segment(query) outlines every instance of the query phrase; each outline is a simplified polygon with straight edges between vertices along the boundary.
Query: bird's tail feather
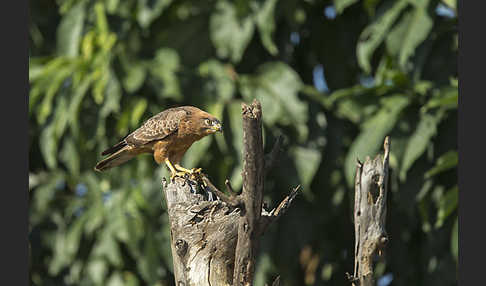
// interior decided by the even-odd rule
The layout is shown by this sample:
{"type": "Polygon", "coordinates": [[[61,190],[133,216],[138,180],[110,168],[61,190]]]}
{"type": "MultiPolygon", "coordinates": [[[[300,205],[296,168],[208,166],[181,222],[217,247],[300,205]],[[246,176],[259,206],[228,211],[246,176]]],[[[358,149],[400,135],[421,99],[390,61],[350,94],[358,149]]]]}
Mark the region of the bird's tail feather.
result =
{"type": "Polygon", "coordinates": [[[126,146],[127,146],[127,144],[125,140],[123,140],[121,141],[115,145],[107,149],[100,154],[103,155],[113,154],[115,152],[116,152],[126,146]]]}
{"type": "Polygon", "coordinates": [[[94,169],[97,171],[103,171],[119,165],[133,158],[136,154],[134,154],[130,151],[128,146],[124,146],[119,150],[109,156],[98,163],[97,164],[94,169]]]}

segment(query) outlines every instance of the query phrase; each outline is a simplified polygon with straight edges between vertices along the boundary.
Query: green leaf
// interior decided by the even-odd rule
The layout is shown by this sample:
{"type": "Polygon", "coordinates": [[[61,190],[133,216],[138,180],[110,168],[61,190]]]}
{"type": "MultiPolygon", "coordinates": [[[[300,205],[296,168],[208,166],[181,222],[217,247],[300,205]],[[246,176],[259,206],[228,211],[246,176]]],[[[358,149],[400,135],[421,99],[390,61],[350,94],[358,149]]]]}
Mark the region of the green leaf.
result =
{"type": "Polygon", "coordinates": [[[66,227],[64,225],[59,228],[63,231],[58,231],[53,237],[53,255],[51,260],[48,266],[49,267],[48,271],[50,275],[58,275],[61,270],[69,263],[69,259],[67,257],[67,252],[65,252],[65,245],[66,237],[64,232],[66,227]]]}
{"type": "MultiPolygon", "coordinates": [[[[216,101],[207,105],[206,110],[208,112],[221,120],[225,119],[224,118],[224,111],[226,104],[225,102],[221,101],[216,101]]],[[[215,136],[211,136],[215,141],[216,144],[218,148],[221,152],[226,154],[228,151],[228,147],[227,143],[223,134],[216,134],[215,136]]],[[[224,131],[226,123],[222,122],[223,128],[224,131]]]]}
{"type": "Polygon", "coordinates": [[[429,34],[433,26],[433,22],[427,11],[427,5],[429,1],[420,1],[420,6],[415,8],[412,18],[410,23],[404,23],[408,26],[406,32],[406,33],[402,39],[402,46],[400,52],[399,58],[399,62],[400,66],[405,67],[406,64],[409,57],[413,55],[417,46],[425,40],[429,34]]]}
{"type": "Polygon", "coordinates": [[[91,254],[95,257],[103,257],[107,259],[112,265],[117,266],[121,266],[123,263],[118,243],[114,237],[112,231],[108,228],[103,231],[97,238],[97,241],[91,254]]]}
{"type": "Polygon", "coordinates": [[[55,96],[58,92],[65,81],[71,74],[75,65],[66,65],[61,68],[58,72],[54,74],[54,77],[50,81],[50,83],[47,88],[45,96],[41,104],[37,113],[37,119],[40,124],[43,124],[51,113],[52,109],[52,102],[55,96]]]}
{"type": "Polygon", "coordinates": [[[334,0],[334,5],[336,9],[337,13],[341,14],[346,8],[359,1],[357,0],[334,0]]]}
{"type": "Polygon", "coordinates": [[[160,16],[163,11],[172,3],[172,0],[157,0],[153,1],[147,0],[138,0],[138,7],[136,15],[138,22],[142,28],[147,28],[156,18],[160,16]]]}
{"type": "Polygon", "coordinates": [[[278,52],[277,46],[274,43],[272,39],[272,35],[275,29],[275,25],[274,14],[275,7],[278,0],[266,0],[260,9],[256,16],[257,27],[259,31],[261,40],[263,45],[271,55],[276,55],[278,52]]]}
{"type": "Polygon", "coordinates": [[[393,27],[388,34],[385,41],[388,52],[395,57],[398,57],[404,43],[404,39],[409,31],[409,28],[412,24],[414,13],[411,11],[404,14],[399,22],[395,25],[393,27]]]}
{"type": "MultiPolygon", "coordinates": [[[[32,209],[37,215],[33,220],[41,219],[45,215],[49,215],[50,205],[56,196],[58,190],[57,186],[65,180],[62,174],[57,172],[52,172],[46,180],[46,181],[39,184],[39,186],[32,191],[35,192],[35,196],[33,196],[33,200],[32,209]]],[[[32,222],[33,224],[36,222],[32,222]]]]}
{"type": "Polygon", "coordinates": [[[275,124],[281,116],[282,112],[281,102],[275,98],[275,95],[268,89],[266,89],[264,84],[262,84],[257,76],[241,75],[238,80],[239,84],[239,90],[243,97],[247,102],[251,102],[255,98],[259,100],[261,104],[264,111],[263,121],[267,124],[271,126],[275,124]]]}
{"type": "Polygon", "coordinates": [[[224,65],[220,62],[216,60],[212,59],[199,65],[198,70],[199,73],[202,77],[210,79],[205,83],[205,88],[208,93],[216,93],[219,100],[228,100],[233,97],[235,89],[235,85],[234,80],[232,75],[234,71],[232,67],[228,65],[224,65]]]}
{"type": "Polygon", "coordinates": [[[304,195],[310,196],[312,195],[310,186],[315,175],[319,167],[321,160],[322,155],[320,150],[314,148],[296,147],[292,152],[294,159],[299,179],[303,187],[303,191],[304,195]]]}
{"type": "Polygon", "coordinates": [[[96,2],[94,6],[95,13],[96,17],[96,21],[97,27],[100,33],[102,34],[106,34],[109,30],[108,23],[105,12],[104,3],[100,2],[96,2]]]}
{"type": "Polygon", "coordinates": [[[418,200],[417,206],[418,212],[421,218],[422,222],[422,231],[426,233],[428,233],[431,229],[431,227],[429,215],[429,202],[426,200],[421,199],[423,200],[418,200]]]}
{"type": "Polygon", "coordinates": [[[408,141],[403,157],[402,164],[400,170],[400,178],[402,181],[405,180],[407,172],[415,161],[420,157],[431,143],[431,138],[436,134],[437,130],[437,125],[440,119],[439,117],[428,114],[423,114],[414,133],[413,133],[408,141]]]}
{"type": "Polygon", "coordinates": [[[265,64],[258,69],[259,77],[259,82],[265,91],[281,101],[281,104],[291,118],[286,117],[280,118],[285,122],[290,124],[292,120],[303,123],[307,121],[308,117],[308,109],[307,104],[299,99],[297,95],[302,86],[302,82],[298,74],[286,64],[279,62],[269,63],[265,64]]]}
{"type": "Polygon", "coordinates": [[[455,222],[452,229],[451,238],[451,251],[453,256],[457,263],[458,259],[458,217],[456,217],[455,222]]]}
{"type": "MultiPolygon", "coordinates": [[[[209,136],[206,137],[198,141],[194,144],[188,150],[185,154],[182,161],[183,165],[187,168],[197,168],[199,163],[206,154],[207,156],[207,151],[211,144],[213,137],[209,136]]],[[[215,135],[218,136],[218,134],[215,135]]]]}
{"type": "Polygon", "coordinates": [[[67,137],[63,145],[63,147],[60,153],[60,158],[62,162],[66,165],[69,171],[72,175],[78,176],[80,172],[80,160],[78,152],[78,148],[71,137],[67,137]]]}
{"type": "Polygon", "coordinates": [[[257,264],[255,268],[255,272],[254,285],[268,285],[268,279],[270,273],[275,272],[277,268],[273,262],[271,256],[266,252],[265,251],[258,259],[257,264]]]}
{"type": "Polygon", "coordinates": [[[242,184],[242,180],[241,173],[243,165],[242,166],[243,134],[242,127],[241,104],[242,102],[238,100],[230,102],[226,107],[229,118],[229,123],[231,135],[233,149],[235,150],[235,166],[230,176],[230,180],[235,190],[238,190],[242,184]]]}
{"type": "Polygon", "coordinates": [[[335,91],[328,96],[322,96],[319,100],[328,111],[333,113],[340,118],[345,118],[356,124],[360,123],[367,115],[374,112],[379,104],[380,97],[377,96],[375,91],[359,85],[348,88],[340,89],[335,91]]]}
{"type": "Polygon", "coordinates": [[[404,69],[407,69],[407,64],[408,60],[415,52],[417,48],[429,35],[433,25],[433,19],[428,15],[427,8],[429,0],[424,1],[416,1],[413,9],[406,12],[399,22],[392,29],[386,39],[387,49],[392,55],[398,58],[399,65],[404,69]]]}
{"type": "Polygon", "coordinates": [[[457,88],[458,88],[458,78],[456,77],[450,77],[449,80],[451,86],[457,88]]]}
{"type": "Polygon", "coordinates": [[[57,32],[57,51],[59,55],[63,55],[69,57],[74,57],[78,56],[82,33],[84,24],[85,16],[85,1],[80,1],[79,3],[70,9],[68,13],[63,16],[59,25],[57,32]]]}
{"type": "Polygon", "coordinates": [[[429,81],[417,81],[413,87],[414,91],[415,92],[420,95],[425,96],[429,90],[431,90],[433,87],[433,83],[429,81]]]}
{"type": "Polygon", "coordinates": [[[285,64],[280,62],[270,62],[259,67],[255,76],[240,76],[240,91],[247,102],[252,102],[255,97],[261,102],[264,113],[263,121],[271,126],[278,122],[284,124],[291,125],[304,124],[308,118],[308,108],[307,103],[298,98],[298,93],[303,84],[299,76],[295,71],[285,64]]]}
{"type": "Polygon", "coordinates": [[[81,103],[86,93],[92,82],[92,77],[85,77],[81,83],[74,92],[73,96],[68,108],[69,120],[69,124],[74,136],[77,136],[79,132],[79,121],[78,121],[81,103]]]}
{"type": "Polygon", "coordinates": [[[408,0],[399,0],[389,9],[371,24],[364,29],[360,36],[357,48],[357,56],[360,67],[368,74],[371,70],[371,63],[370,65],[371,58],[374,52],[384,40],[393,25],[398,18],[401,12],[408,4],[408,0]]]}
{"type": "Polygon", "coordinates": [[[457,109],[458,103],[458,87],[446,87],[435,91],[433,96],[422,108],[424,112],[432,109],[440,107],[444,109],[457,109]]]}
{"type": "Polygon", "coordinates": [[[90,206],[88,210],[86,210],[88,219],[84,225],[84,230],[86,235],[90,235],[101,226],[107,216],[106,215],[104,211],[104,208],[102,204],[97,202],[93,202],[90,206]]]}
{"type": "Polygon", "coordinates": [[[458,202],[458,187],[456,186],[450,190],[445,193],[441,198],[439,202],[438,210],[437,214],[437,218],[435,226],[436,228],[440,228],[452,212],[457,208],[458,202]]]}
{"type": "Polygon", "coordinates": [[[115,271],[110,277],[107,282],[106,285],[109,286],[124,286],[125,284],[123,280],[122,275],[117,271],[115,271]]]}
{"type": "Polygon", "coordinates": [[[167,48],[160,48],[156,53],[156,55],[150,67],[150,71],[151,75],[161,82],[160,93],[160,97],[166,97],[173,98],[179,101],[182,97],[180,90],[179,81],[176,74],[180,68],[180,60],[177,51],[167,48]]]}
{"type": "Polygon", "coordinates": [[[46,164],[49,169],[53,169],[57,167],[57,145],[58,143],[55,135],[55,131],[54,124],[50,123],[47,127],[45,127],[41,133],[39,141],[39,146],[42,154],[44,158],[46,164]]]}
{"type": "Polygon", "coordinates": [[[364,0],[363,6],[366,11],[367,11],[368,15],[372,16],[373,17],[375,15],[376,7],[381,1],[379,0],[364,0]]]}
{"type": "Polygon", "coordinates": [[[93,281],[96,285],[102,285],[104,281],[109,269],[108,268],[106,261],[102,259],[95,259],[91,261],[90,261],[87,266],[87,272],[89,276],[93,281]]]}
{"type": "Polygon", "coordinates": [[[41,77],[43,73],[45,65],[45,61],[41,58],[33,58],[29,57],[29,82],[31,82],[31,83],[35,81],[41,77]]]}
{"type": "Polygon", "coordinates": [[[67,256],[68,260],[69,264],[70,263],[76,258],[76,254],[78,250],[82,234],[83,234],[83,228],[84,224],[86,221],[87,216],[83,215],[82,217],[74,221],[73,225],[69,227],[69,228],[66,235],[65,248],[63,251],[66,256],[67,256]]]}
{"type": "Polygon", "coordinates": [[[438,158],[434,167],[425,173],[424,177],[429,178],[435,175],[453,168],[457,166],[458,160],[458,155],[457,151],[451,150],[444,154],[440,157],[438,158]]]}
{"type": "Polygon", "coordinates": [[[106,9],[108,12],[108,13],[112,14],[116,12],[116,10],[118,7],[120,0],[107,0],[106,3],[106,9]]]}
{"type": "Polygon", "coordinates": [[[458,0],[440,0],[444,3],[451,8],[455,10],[456,10],[457,5],[457,1],[460,1],[458,0]]]}
{"type": "Polygon", "coordinates": [[[144,250],[144,255],[145,259],[141,261],[140,265],[137,267],[140,271],[141,276],[150,284],[154,284],[157,277],[158,259],[156,255],[158,251],[158,246],[156,246],[153,234],[147,233],[150,235],[146,235],[143,243],[144,247],[143,252],[144,250]]]}
{"type": "Polygon", "coordinates": [[[55,236],[54,247],[53,251],[52,260],[49,265],[49,271],[51,275],[56,275],[63,269],[67,266],[72,264],[76,256],[79,247],[80,241],[82,234],[83,225],[86,220],[86,216],[82,216],[82,217],[74,221],[72,225],[71,224],[67,230],[66,225],[62,221],[58,226],[57,231],[55,236]]]}
{"type": "Polygon", "coordinates": [[[127,74],[125,78],[123,78],[123,85],[127,92],[132,93],[136,91],[141,87],[145,80],[147,72],[145,67],[141,64],[135,64],[130,66],[127,71],[127,74]]]}
{"type": "MultiPolygon", "coordinates": [[[[52,80],[52,76],[57,73],[59,72],[59,70],[68,65],[72,62],[72,60],[66,57],[57,57],[53,59],[42,65],[42,70],[40,74],[36,74],[31,80],[29,77],[29,81],[35,81],[36,83],[39,81],[46,82],[50,83],[52,80]]],[[[44,61],[40,60],[36,63],[40,65],[44,61]]],[[[31,104],[30,101],[29,104],[31,104]]]]}
{"type": "Polygon", "coordinates": [[[233,139],[232,142],[234,149],[239,152],[238,154],[241,160],[241,154],[243,147],[243,138],[242,125],[241,106],[242,102],[239,100],[235,100],[226,106],[229,117],[231,134],[233,139]]]}
{"type": "Polygon", "coordinates": [[[131,106],[126,105],[124,109],[118,117],[118,121],[116,125],[117,126],[116,128],[119,135],[124,136],[126,135],[130,128],[131,108],[131,106]]]}
{"type": "Polygon", "coordinates": [[[357,158],[362,160],[367,156],[374,157],[378,151],[382,148],[384,139],[394,127],[399,118],[400,113],[409,103],[409,99],[402,95],[396,95],[384,98],[382,106],[376,114],[364,122],[360,133],[358,136],[353,142],[346,156],[345,163],[345,176],[349,187],[353,186],[357,158]]]}
{"type": "Polygon", "coordinates": [[[100,114],[102,118],[106,118],[110,113],[114,112],[118,112],[120,109],[120,103],[121,95],[122,91],[118,80],[112,71],[110,71],[110,76],[106,88],[106,95],[104,98],[104,103],[100,110],[100,114]]]}
{"type": "Polygon", "coordinates": [[[63,94],[57,97],[56,107],[53,118],[54,126],[54,133],[57,141],[58,140],[63,136],[61,135],[63,135],[67,125],[67,123],[69,119],[69,114],[66,112],[68,104],[67,101],[69,97],[70,96],[66,93],[63,94]]]}
{"type": "Polygon", "coordinates": [[[110,77],[109,68],[107,64],[103,64],[103,65],[97,68],[96,71],[96,75],[100,75],[94,83],[93,82],[92,89],[92,94],[93,98],[97,104],[101,104],[103,102],[105,94],[105,89],[110,77]]]}
{"type": "Polygon", "coordinates": [[[138,100],[132,110],[131,119],[131,125],[132,127],[136,127],[140,124],[140,120],[146,109],[148,104],[146,99],[144,98],[142,98],[138,100]]]}
{"type": "Polygon", "coordinates": [[[238,63],[241,59],[243,54],[253,35],[254,29],[254,23],[251,16],[238,17],[237,10],[233,3],[226,1],[218,1],[215,9],[210,18],[210,38],[214,46],[215,46],[218,57],[224,58],[228,58],[233,62],[238,63]]]}

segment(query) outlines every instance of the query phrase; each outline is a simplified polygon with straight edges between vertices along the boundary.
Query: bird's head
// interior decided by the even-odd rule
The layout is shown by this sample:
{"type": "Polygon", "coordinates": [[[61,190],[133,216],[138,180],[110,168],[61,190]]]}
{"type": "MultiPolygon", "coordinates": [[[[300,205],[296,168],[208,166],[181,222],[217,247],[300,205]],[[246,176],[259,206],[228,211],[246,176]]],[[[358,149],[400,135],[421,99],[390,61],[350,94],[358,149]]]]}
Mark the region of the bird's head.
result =
{"type": "Polygon", "coordinates": [[[191,131],[186,131],[186,133],[191,133],[199,137],[203,137],[217,132],[222,132],[222,125],[220,121],[214,116],[198,108],[190,106],[184,108],[186,108],[189,112],[185,128],[189,129],[191,131]]]}
{"type": "Polygon", "coordinates": [[[197,111],[193,113],[192,118],[193,125],[199,135],[205,136],[218,132],[222,132],[222,125],[220,121],[214,116],[204,111],[198,109],[197,111]]]}
{"type": "Polygon", "coordinates": [[[202,118],[202,128],[204,133],[208,135],[211,134],[218,132],[222,132],[222,125],[220,121],[216,118],[213,116],[206,116],[202,118]]]}

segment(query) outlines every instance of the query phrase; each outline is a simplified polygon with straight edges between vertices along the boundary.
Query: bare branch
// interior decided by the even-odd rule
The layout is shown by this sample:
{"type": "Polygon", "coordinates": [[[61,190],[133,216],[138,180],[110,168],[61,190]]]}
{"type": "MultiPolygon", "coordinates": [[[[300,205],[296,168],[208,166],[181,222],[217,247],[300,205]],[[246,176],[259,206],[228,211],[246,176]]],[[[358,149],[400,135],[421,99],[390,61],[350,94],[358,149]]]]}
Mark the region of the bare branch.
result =
{"type": "Polygon", "coordinates": [[[215,193],[218,198],[230,206],[235,207],[239,207],[242,202],[240,198],[230,193],[230,195],[229,196],[225,194],[215,187],[209,179],[204,175],[201,178],[205,185],[209,188],[211,192],[215,193]]]}
{"type": "Polygon", "coordinates": [[[272,284],[272,286],[279,286],[280,284],[280,276],[281,275],[277,276],[272,284]]]}
{"type": "Polygon", "coordinates": [[[264,164],[262,130],[262,125],[261,121],[262,113],[260,103],[255,99],[251,105],[242,104],[243,128],[243,154],[244,162],[242,175],[243,179],[243,186],[241,196],[244,203],[244,207],[239,220],[237,245],[235,256],[235,264],[233,280],[233,285],[251,285],[253,280],[255,263],[255,257],[257,252],[258,246],[259,223],[261,214],[264,183],[264,164]]]}
{"type": "Polygon", "coordinates": [[[299,193],[300,185],[292,189],[291,193],[284,198],[279,204],[276,208],[272,209],[270,212],[262,211],[262,215],[260,223],[260,231],[259,231],[261,235],[265,232],[269,225],[274,222],[289,209],[291,204],[293,200],[297,195],[299,193]]]}
{"type": "Polygon", "coordinates": [[[226,188],[230,194],[236,194],[236,193],[233,189],[229,180],[227,179],[226,178],[225,183],[226,188]]]}

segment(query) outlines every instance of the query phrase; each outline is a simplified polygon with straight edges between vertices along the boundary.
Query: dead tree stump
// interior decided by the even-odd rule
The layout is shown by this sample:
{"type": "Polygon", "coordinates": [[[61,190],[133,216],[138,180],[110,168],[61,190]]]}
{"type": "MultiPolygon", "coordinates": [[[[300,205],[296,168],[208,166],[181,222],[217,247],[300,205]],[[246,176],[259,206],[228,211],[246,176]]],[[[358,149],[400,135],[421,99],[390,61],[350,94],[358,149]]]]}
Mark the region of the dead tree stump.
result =
{"type": "Polygon", "coordinates": [[[236,246],[239,212],[238,208],[232,208],[220,200],[210,201],[204,196],[196,193],[198,186],[194,181],[177,178],[172,182],[164,185],[164,193],[167,204],[171,233],[171,247],[173,259],[175,280],[177,286],[206,285],[216,286],[223,285],[232,285],[234,256],[236,246]]]}
{"type": "Polygon", "coordinates": [[[355,258],[354,273],[353,277],[349,277],[354,285],[367,286],[371,286],[375,284],[373,276],[373,260],[376,254],[381,256],[388,239],[385,228],[386,216],[387,182],[388,180],[388,165],[390,146],[390,138],[386,137],[384,143],[384,156],[378,155],[373,161],[368,157],[364,163],[358,161],[357,165],[355,181],[355,197],[354,214],[355,236],[355,258]]]}
{"type": "MultiPolygon", "coordinates": [[[[255,100],[250,106],[243,104],[242,109],[244,141],[244,148],[243,152],[244,164],[242,175],[243,179],[243,189],[240,195],[235,195],[230,183],[226,180],[226,185],[229,195],[222,192],[215,187],[204,174],[200,174],[195,180],[177,177],[169,183],[164,180],[163,185],[164,196],[167,204],[171,236],[171,248],[173,259],[175,280],[177,286],[206,286],[253,285],[255,259],[257,254],[259,240],[268,226],[286,212],[298,192],[299,187],[294,188],[282,201],[279,205],[269,212],[262,208],[263,182],[267,171],[275,161],[282,138],[278,139],[269,155],[264,157],[261,124],[261,104],[255,100]]],[[[272,285],[279,285],[278,278],[272,285]]]]}

